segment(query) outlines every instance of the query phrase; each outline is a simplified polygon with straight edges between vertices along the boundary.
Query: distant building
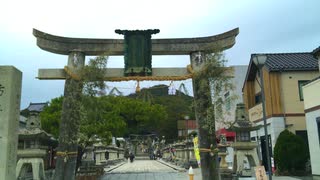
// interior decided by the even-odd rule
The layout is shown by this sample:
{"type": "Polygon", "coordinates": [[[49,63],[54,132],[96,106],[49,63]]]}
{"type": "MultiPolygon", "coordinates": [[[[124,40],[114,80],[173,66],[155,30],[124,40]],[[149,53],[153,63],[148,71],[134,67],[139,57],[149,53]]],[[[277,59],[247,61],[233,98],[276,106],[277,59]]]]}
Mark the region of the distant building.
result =
{"type": "Polygon", "coordinates": [[[28,107],[25,109],[21,111],[23,111],[27,110],[28,111],[42,112],[47,105],[48,107],[48,102],[44,102],[46,103],[30,103],[28,107]]]}
{"type": "Polygon", "coordinates": [[[20,114],[19,121],[19,129],[22,129],[26,127],[26,122],[27,118],[21,115],[20,114]]]}
{"type": "Polygon", "coordinates": [[[241,103],[243,103],[242,92],[242,87],[245,79],[248,66],[246,65],[237,65],[233,66],[230,66],[232,74],[231,73],[232,78],[230,79],[230,83],[231,83],[233,87],[232,89],[228,88],[223,90],[221,94],[221,97],[225,103],[222,105],[217,104],[217,106],[220,106],[222,114],[221,113],[220,118],[216,119],[216,130],[219,130],[223,128],[229,128],[232,122],[233,123],[235,119],[235,116],[236,104],[241,103]]]}
{"type": "MultiPolygon", "coordinates": [[[[308,136],[310,156],[312,170],[312,174],[315,176],[320,176],[320,73],[318,73],[318,76],[304,85],[303,88],[304,106],[304,110],[306,118],[306,123],[308,136]]],[[[318,63],[320,67],[320,47],[313,51],[315,57],[318,58],[318,63]]]]}
{"type": "Polygon", "coordinates": [[[178,138],[185,137],[190,133],[194,131],[197,132],[198,132],[196,121],[197,120],[178,120],[177,123],[178,134],[178,138]]]}
{"type": "MultiPolygon", "coordinates": [[[[306,123],[304,109],[304,97],[302,91],[302,85],[318,76],[319,72],[318,60],[314,57],[312,53],[306,52],[308,53],[290,53],[268,54],[252,54],[251,57],[243,88],[244,102],[249,116],[249,120],[253,122],[257,125],[263,125],[263,118],[261,88],[260,84],[261,84],[257,66],[253,63],[253,59],[259,57],[264,56],[266,61],[262,69],[264,90],[265,94],[266,119],[267,123],[268,137],[270,144],[270,155],[273,156],[273,150],[277,139],[280,133],[285,129],[287,129],[295,134],[301,136],[307,144],[307,138],[306,123]]],[[[263,164],[266,165],[265,141],[266,139],[263,127],[258,130],[251,133],[252,140],[256,140],[260,145],[260,152],[262,155],[263,164]]]]}

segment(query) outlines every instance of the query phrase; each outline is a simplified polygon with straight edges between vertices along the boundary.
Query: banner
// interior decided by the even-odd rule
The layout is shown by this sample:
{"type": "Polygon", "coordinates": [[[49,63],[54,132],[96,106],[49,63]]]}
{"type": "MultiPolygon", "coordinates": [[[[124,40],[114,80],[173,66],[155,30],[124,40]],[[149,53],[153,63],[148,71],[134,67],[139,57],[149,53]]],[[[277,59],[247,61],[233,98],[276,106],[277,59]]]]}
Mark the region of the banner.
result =
{"type": "Polygon", "coordinates": [[[200,157],[199,148],[198,141],[198,137],[194,137],[193,139],[194,147],[195,158],[196,158],[199,168],[200,166],[200,157]]]}

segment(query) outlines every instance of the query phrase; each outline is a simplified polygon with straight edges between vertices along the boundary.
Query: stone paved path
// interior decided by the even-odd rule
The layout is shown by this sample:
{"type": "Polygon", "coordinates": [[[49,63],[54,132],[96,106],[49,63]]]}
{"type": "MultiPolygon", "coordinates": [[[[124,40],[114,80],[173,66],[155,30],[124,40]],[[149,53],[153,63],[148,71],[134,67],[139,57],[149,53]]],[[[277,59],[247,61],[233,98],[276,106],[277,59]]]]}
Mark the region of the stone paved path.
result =
{"type": "Polygon", "coordinates": [[[105,174],[101,179],[102,180],[187,180],[188,178],[187,172],[180,172],[157,161],[153,160],[137,160],[132,163],[126,163],[123,165],[105,174]]]}
{"type": "MultiPolygon", "coordinates": [[[[162,161],[148,160],[137,160],[132,163],[124,163],[114,167],[108,169],[104,169],[108,172],[99,180],[188,180],[189,178],[186,171],[181,172],[174,169],[180,169],[173,165],[166,163],[162,161]]],[[[283,176],[281,177],[273,176],[272,180],[309,180],[313,179],[309,177],[293,177],[283,176]]],[[[194,169],[194,180],[201,180],[201,169],[197,168],[198,169],[194,169]]],[[[256,180],[253,176],[252,178],[239,178],[239,180],[256,180]]]]}

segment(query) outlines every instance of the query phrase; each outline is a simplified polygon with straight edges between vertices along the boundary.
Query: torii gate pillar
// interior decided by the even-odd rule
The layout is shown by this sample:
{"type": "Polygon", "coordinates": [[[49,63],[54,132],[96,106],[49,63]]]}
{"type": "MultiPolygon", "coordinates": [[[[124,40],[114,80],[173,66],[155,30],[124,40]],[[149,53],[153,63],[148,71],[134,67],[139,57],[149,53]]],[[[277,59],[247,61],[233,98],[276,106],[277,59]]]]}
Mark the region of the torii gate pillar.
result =
{"type": "MultiPolygon", "coordinates": [[[[195,112],[196,120],[198,128],[199,148],[203,148],[207,149],[211,147],[211,144],[213,147],[217,147],[215,133],[215,126],[214,122],[210,124],[210,127],[208,127],[208,122],[206,122],[209,107],[212,107],[210,84],[209,79],[204,78],[200,78],[195,75],[192,80],[193,84],[194,99],[195,107],[195,112]]],[[[219,172],[217,167],[218,163],[218,155],[211,156],[209,152],[200,152],[200,157],[201,167],[202,179],[207,180],[215,176],[219,176],[219,172]]],[[[190,54],[190,58],[191,64],[195,72],[200,71],[204,65],[205,59],[205,53],[198,51],[200,52],[194,52],[190,54]]]]}
{"type": "MultiPolygon", "coordinates": [[[[65,82],[64,95],[61,119],[59,133],[59,143],[57,155],[55,174],[54,180],[70,180],[74,179],[75,172],[76,168],[77,156],[78,149],[77,142],[79,129],[80,117],[80,105],[82,89],[82,85],[81,81],[77,80],[67,77],[65,82]]],[[[68,56],[68,68],[69,68],[76,72],[81,69],[84,65],[85,61],[85,57],[84,53],[77,51],[72,51],[68,56]]]]}

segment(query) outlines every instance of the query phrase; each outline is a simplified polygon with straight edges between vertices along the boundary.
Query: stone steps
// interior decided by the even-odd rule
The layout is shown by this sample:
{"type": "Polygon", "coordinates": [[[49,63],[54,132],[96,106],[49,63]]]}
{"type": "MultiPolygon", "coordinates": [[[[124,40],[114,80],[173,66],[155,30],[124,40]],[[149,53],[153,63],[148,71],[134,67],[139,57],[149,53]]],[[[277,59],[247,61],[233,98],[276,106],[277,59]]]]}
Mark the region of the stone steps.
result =
{"type": "Polygon", "coordinates": [[[136,155],[135,160],[150,160],[149,156],[137,156],[136,155]]]}

